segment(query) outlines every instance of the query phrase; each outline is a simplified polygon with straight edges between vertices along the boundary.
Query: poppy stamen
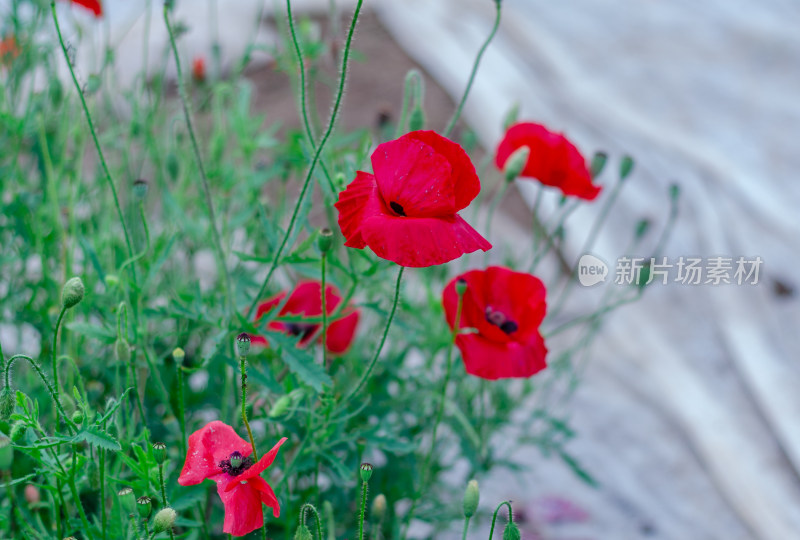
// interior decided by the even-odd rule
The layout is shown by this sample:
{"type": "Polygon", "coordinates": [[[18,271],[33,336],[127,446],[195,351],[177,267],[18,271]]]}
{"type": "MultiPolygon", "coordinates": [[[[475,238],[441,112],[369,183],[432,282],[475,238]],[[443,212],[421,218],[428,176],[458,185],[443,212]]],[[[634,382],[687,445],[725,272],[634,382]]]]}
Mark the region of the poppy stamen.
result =
{"type": "Polygon", "coordinates": [[[485,315],[487,322],[498,327],[506,334],[510,334],[518,330],[518,324],[514,321],[507,318],[506,315],[499,311],[495,311],[491,306],[487,306],[485,310],[485,315]]]}
{"type": "Polygon", "coordinates": [[[399,203],[392,201],[389,205],[392,210],[397,214],[403,217],[407,217],[403,207],[399,203]]]}
{"type": "Polygon", "coordinates": [[[218,465],[223,471],[231,476],[238,476],[251,467],[254,463],[252,458],[243,456],[240,452],[234,451],[229,457],[228,459],[221,460],[218,465]]]}
{"type": "Polygon", "coordinates": [[[290,323],[285,323],[285,328],[287,333],[292,336],[299,336],[304,339],[310,335],[316,329],[316,325],[304,323],[290,323]]]}

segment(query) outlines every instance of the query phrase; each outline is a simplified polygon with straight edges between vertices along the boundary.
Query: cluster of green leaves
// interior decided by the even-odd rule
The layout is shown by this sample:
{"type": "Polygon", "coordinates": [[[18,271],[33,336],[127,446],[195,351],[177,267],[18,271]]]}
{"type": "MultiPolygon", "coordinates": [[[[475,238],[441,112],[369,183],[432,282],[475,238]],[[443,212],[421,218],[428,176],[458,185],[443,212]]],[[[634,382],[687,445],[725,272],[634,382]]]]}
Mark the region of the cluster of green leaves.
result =
{"type": "MultiPolygon", "coordinates": [[[[0,534],[23,534],[35,538],[80,534],[87,538],[132,538],[129,514],[135,511],[116,495],[124,486],[178,511],[177,531],[189,538],[219,537],[223,510],[211,486],[180,487],[176,482],[186,452],[185,436],[214,418],[243,430],[238,407],[239,362],[233,340],[241,331],[264,335],[277,310],[256,323],[246,314],[277,252],[314,150],[303,130],[285,128],[253,108],[253,85],[244,72],[252,48],[229,76],[189,84],[188,101],[197,120],[198,138],[218,222],[211,222],[181,103],[164,74],[166,61],[149,69],[131,89],[116,86],[114,52],[109,50],[97,74],[75,65],[85,94],[125,222],[120,220],[76,90],[60,83],[55,67],[65,61],[56,44],[49,10],[35,2],[15,2],[0,31],[15,35],[21,54],[0,70],[0,177],[3,189],[0,204],[0,306],[19,350],[69,367],[54,384],[61,389],[61,403],[74,424],[61,419],[39,372],[15,366],[13,415],[0,422],[0,431],[12,440],[13,463],[3,471],[0,534]],[[86,298],[66,315],[59,340],[54,340],[60,287],[75,274],[86,283],[86,298]],[[229,285],[219,264],[197,262],[214,255],[210,231],[218,227],[229,285]],[[163,441],[168,447],[163,498],[152,442],[163,441]],[[148,195],[136,194],[133,183],[140,178],[147,180],[148,195]],[[31,485],[42,502],[20,503],[31,485]],[[35,7],[23,16],[22,4],[35,7]],[[186,357],[172,355],[177,346],[186,357]]],[[[269,332],[270,348],[253,348],[249,356],[249,417],[259,447],[269,447],[281,436],[289,437],[269,478],[282,504],[282,519],[268,522],[273,537],[289,537],[302,503],[326,504],[337,536],[356,535],[357,466],[365,459],[377,462],[370,489],[389,500],[386,518],[372,526],[372,537],[401,538],[404,521],[397,502],[421,498],[416,517],[439,529],[462,517],[457,501],[462,488],[438,480],[456,461],[442,448],[457,448],[476,478],[497,467],[523,468],[490,442],[513,426],[525,434],[519,438],[557,455],[589,482],[593,480],[564,449],[573,434],[563,417],[553,417],[542,400],[522,425],[512,415],[544,387],[574,377],[571,352],[554,363],[550,379],[517,382],[477,380],[458,368],[444,395],[440,373],[452,338],[441,307],[441,289],[454,272],[446,266],[416,270],[406,282],[387,345],[373,374],[355,400],[344,399],[366,368],[391,307],[395,268],[368,252],[344,248],[338,236],[327,256],[326,279],[363,313],[352,349],[325,367],[318,346],[298,347],[298,338],[269,332]],[[431,447],[430,428],[442,394],[446,429],[431,447]],[[434,449],[429,484],[420,492],[427,449],[434,449]]],[[[292,288],[300,279],[321,279],[321,255],[315,245],[320,227],[338,230],[333,202],[348,179],[368,165],[369,151],[382,134],[365,129],[334,134],[312,179],[311,191],[304,199],[267,295],[292,288]]],[[[312,22],[304,20],[299,31],[311,89],[316,77],[335,88],[322,66],[341,36],[335,30],[323,39],[312,22]]],[[[282,45],[269,52],[294,80],[298,62],[287,34],[282,45]]],[[[311,126],[319,134],[324,123],[312,105],[311,126]]],[[[475,141],[467,131],[462,142],[470,149],[475,141]]]]}

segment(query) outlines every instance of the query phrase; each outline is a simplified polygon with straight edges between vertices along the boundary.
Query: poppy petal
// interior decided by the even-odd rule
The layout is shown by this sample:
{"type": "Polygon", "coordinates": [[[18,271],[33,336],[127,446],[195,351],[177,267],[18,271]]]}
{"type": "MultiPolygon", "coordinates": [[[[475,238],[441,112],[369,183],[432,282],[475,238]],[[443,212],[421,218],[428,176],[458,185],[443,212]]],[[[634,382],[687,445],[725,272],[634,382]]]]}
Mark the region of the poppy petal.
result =
{"type": "Polygon", "coordinates": [[[279,502],[274,492],[269,484],[261,477],[255,477],[247,482],[255,489],[260,492],[260,497],[262,502],[273,510],[273,516],[277,519],[280,515],[280,507],[279,502]]]}
{"type": "Polygon", "coordinates": [[[481,187],[480,182],[474,166],[468,155],[460,145],[432,131],[416,131],[408,134],[408,136],[428,144],[447,159],[452,169],[452,175],[455,199],[455,212],[467,207],[480,191],[481,187]]]}
{"type": "Polygon", "coordinates": [[[343,354],[349,347],[353,340],[360,316],[358,312],[353,312],[348,315],[329,324],[326,336],[326,345],[328,350],[334,354],[343,354]]]}
{"type": "Polygon", "coordinates": [[[80,6],[85,8],[89,10],[97,17],[101,17],[103,13],[101,4],[99,0],[71,0],[72,3],[80,6]]]}
{"type": "MultiPolygon", "coordinates": [[[[231,484],[245,481],[258,476],[267,468],[272,464],[280,448],[280,446],[288,440],[285,436],[277,442],[271,450],[262,456],[255,464],[240,475],[235,477],[231,484]]],[[[232,489],[231,485],[229,485],[224,489],[228,490],[232,489]]]]}
{"type": "Polygon", "coordinates": [[[426,267],[445,263],[455,259],[464,254],[479,250],[488,251],[492,245],[460,217],[456,215],[440,218],[424,218],[398,217],[379,215],[365,220],[361,228],[361,233],[366,243],[379,257],[390,260],[404,267],[426,267]]]}
{"type": "Polygon", "coordinates": [[[186,486],[200,483],[206,478],[212,478],[222,473],[219,467],[219,462],[229,457],[233,452],[238,451],[244,456],[250,455],[252,449],[250,444],[237,435],[232,427],[220,421],[213,421],[191,434],[188,439],[188,449],[185,463],[178,480],[178,484],[186,486]]]}
{"type": "Polygon", "coordinates": [[[381,197],[385,205],[392,209],[394,215],[414,217],[432,217],[456,213],[452,167],[446,158],[432,147],[408,134],[398,139],[380,144],[371,157],[375,177],[381,197]]]}
{"type": "Polygon", "coordinates": [[[218,493],[225,507],[225,514],[223,532],[235,536],[243,536],[263,526],[262,499],[261,492],[249,483],[245,484],[236,482],[231,490],[224,489],[225,484],[220,482],[217,486],[218,493]]]}
{"type": "Polygon", "coordinates": [[[339,195],[338,201],[334,205],[339,212],[338,222],[341,230],[346,240],[345,246],[361,249],[367,245],[363,240],[360,230],[361,223],[366,219],[386,212],[379,193],[375,177],[370,174],[359,171],[353,181],[339,195]]]}
{"type": "Polygon", "coordinates": [[[537,334],[525,343],[511,341],[500,343],[487,339],[478,334],[464,334],[457,337],[456,343],[461,353],[467,373],[486,379],[493,380],[504,378],[525,378],[533,375],[546,367],[546,357],[547,351],[542,336],[537,334]]]}

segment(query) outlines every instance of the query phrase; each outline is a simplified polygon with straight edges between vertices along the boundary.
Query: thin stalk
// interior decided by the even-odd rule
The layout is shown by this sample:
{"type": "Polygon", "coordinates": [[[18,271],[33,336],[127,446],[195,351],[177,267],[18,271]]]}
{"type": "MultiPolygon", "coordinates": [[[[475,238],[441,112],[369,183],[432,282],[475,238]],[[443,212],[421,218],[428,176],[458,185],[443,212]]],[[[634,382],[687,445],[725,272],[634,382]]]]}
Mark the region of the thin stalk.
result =
{"type": "Polygon", "coordinates": [[[59,379],[58,375],[57,348],[58,331],[62,320],[67,310],[67,306],[63,306],[60,312],[56,323],[53,337],[52,356],[52,370],[54,381],[53,380],[54,392],[54,399],[57,404],[59,401],[59,379]]]}
{"type": "Polygon", "coordinates": [[[491,238],[491,230],[494,214],[499,204],[504,197],[510,184],[507,180],[503,179],[502,184],[496,193],[491,203],[487,213],[486,236],[491,238]]]}
{"type": "Polygon", "coordinates": [[[499,27],[501,16],[501,0],[495,0],[496,8],[496,16],[494,24],[490,34],[480,49],[474,63],[468,82],[467,86],[463,94],[460,102],[454,114],[443,133],[445,137],[449,136],[456,124],[461,114],[466,101],[468,97],[483,55],[494,37],[499,27]]]}
{"type": "Polygon", "coordinates": [[[466,540],[470,521],[471,518],[469,516],[465,516],[464,524],[463,529],[462,536],[462,540],[466,540]]]}
{"type": "Polygon", "coordinates": [[[362,483],[362,488],[360,508],[359,527],[359,540],[363,540],[364,536],[364,529],[365,513],[367,497],[368,489],[368,482],[364,481],[362,483]]]}
{"type": "MultiPolygon", "coordinates": [[[[159,471],[159,479],[160,487],[162,498],[164,508],[168,507],[168,501],[167,499],[165,485],[163,469],[163,463],[159,463],[158,467],[159,471]]],[[[174,540],[174,535],[172,527],[169,527],[168,530],[170,539],[174,540]]]]}
{"type": "Polygon", "coordinates": [[[168,4],[164,3],[163,16],[168,33],[177,71],[177,84],[187,127],[200,174],[203,190],[211,224],[215,249],[217,253],[218,265],[222,268],[225,279],[226,296],[229,315],[233,315],[233,293],[231,277],[227,266],[219,232],[208,180],[193,125],[188,96],[185,88],[178,51],[168,13],[168,4]]]}
{"type": "Polygon", "coordinates": [[[248,310],[246,318],[249,320],[263,295],[279,263],[282,254],[287,244],[292,231],[296,223],[300,207],[304,199],[315,168],[320,159],[324,147],[331,135],[340,109],[343,95],[352,40],[357,20],[364,0],[358,0],[343,51],[341,73],[337,93],[328,126],[317,148],[302,187],[300,194],[296,203],[289,223],[279,248],[275,254],[269,270],[258,292],[255,296],[248,310]]]}
{"type": "Polygon", "coordinates": [[[400,266],[397,277],[393,302],[391,310],[384,329],[382,337],[373,357],[368,367],[357,384],[345,398],[341,402],[343,405],[350,401],[361,389],[368,379],[379,357],[387,337],[389,329],[393,320],[399,300],[400,292],[400,287],[403,274],[405,268],[400,266]]]}
{"type": "Polygon", "coordinates": [[[421,496],[425,491],[429,482],[431,461],[435,448],[437,434],[439,426],[443,417],[447,389],[451,375],[452,359],[455,344],[460,328],[460,323],[463,305],[463,293],[459,293],[458,298],[457,309],[454,326],[452,332],[446,360],[446,368],[444,380],[439,398],[439,403],[433,427],[430,448],[425,458],[421,472],[421,483],[419,487],[416,491],[409,510],[406,515],[404,522],[404,530],[402,538],[406,538],[409,526],[415,510],[421,496]]]}
{"type": "MultiPolygon", "coordinates": [[[[82,90],[73,69],[60,27],[55,6],[55,0],[51,0],[51,10],[60,45],[74,84],[80,98],[83,110],[102,166],[108,183],[112,193],[119,220],[122,226],[129,256],[133,256],[133,249],[129,233],[123,215],[116,189],[110,172],[96,134],[95,128],[82,90]]],[[[134,281],[136,280],[135,273],[133,273],[134,281]]]]}
{"type": "Polygon", "coordinates": [[[100,494],[101,516],[101,528],[103,540],[106,540],[107,536],[107,519],[105,493],[105,462],[106,455],[104,449],[98,449],[99,455],[100,494]]]}
{"type": "Polygon", "coordinates": [[[247,386],[246,379],[247,381],[246,366],[246,356],[240,356],[241,376],[241,413],[242,419],[247,431],[252,448],[254,461],[258,461],[258,453],[246,412],[246,394],[247,386]]]}
{"type": "Polygon", "coordinates": [[[73,454],[72,465],[68,479],[68,485],[73,498],[74,503],[77,507],[83,528],[85,533],[89,539],[94,540],[94,535],[92,531],[87,517],[81,501],[80,500],[79,495],[75,481],[75,472],[77,467],[76,462],[76,445],[73,445],[73,454]]]}
{"type": "Polygon", "coordinates": [[[310,510],[314,514],[316,529],[317,539],[322,540],[323,538],[322,532],[321,519],[317,510],[313,505],[309,503],[305,503],[301,508],[300,514],[301,516],[301,523],[305,526],[306,512],[310,510]]]}
{"type": "Polygon", "coordinates": [[[326,253],[322,253],[321,258],[321,293],[322,325],[322,345],[323,365],[327,371],[330,367],[327,351],[327,327],[328,321],[327,317],[326,294],[326,253]]]}
{"type": "Polygon", "coordinates": [[[504,504],[508,507],[509,521],[513,521],[513,513],[510,501],[504,501],[498,505],[494,512],[491,526],[489,540],[492,540],[495,526],[498,513],[504,504]]]}
{"type": "Polygon", "coordinates": [[[184,387],[184,378],[182,365],[178,364],[176,367],[177,385],[178,419],[181,432],[181,448],[182,454],[186,454],[187,442],[185,416],[184,387]]]}

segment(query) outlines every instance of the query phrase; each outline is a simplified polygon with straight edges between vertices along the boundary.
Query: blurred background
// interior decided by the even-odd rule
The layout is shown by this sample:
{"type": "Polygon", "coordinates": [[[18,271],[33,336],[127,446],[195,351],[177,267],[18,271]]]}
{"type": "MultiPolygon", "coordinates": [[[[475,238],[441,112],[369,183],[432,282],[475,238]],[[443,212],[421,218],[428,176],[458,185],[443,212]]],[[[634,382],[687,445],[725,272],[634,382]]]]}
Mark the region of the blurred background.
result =
{"type": "MultiPolygon", "coordinates": [[[[598,484],[590,487],[560,461],[544,459],[534,447],[514,450],[532,464],[524,474],[500,472],[482,483],[482,502],[513,499],[525,539],[800,539],[800,323],[796,271],[800,266],[800,183],[794,178],[800,168],[800,4],[791,0],[623,1],[572,0],[503,0],[503,19],[497,37],[487,51],[465,109],[462,133],[472,132],[490,154],[502,135],[503,117],[517,103],[520,119],[542,123],[569,136],[588,158],[596,151],[608,152],[610,171],[599,181],[610,184],[623,154],[636,158],[635,170],[592,251],[610,265],[610,279],[593,289],[577,289],[563,314],[584,313],[603,288],[613,287],[614,268],[640,218],[650,219],[658,231],[668,219],[668,186],[680,184],[680,219],[662,252],[673,265],[681,257],[762,258],[757,284],[653,284],[642,300],[613,314],[590,353],[579,389],[567,409],[578,436],[569,448],[598,484]]],[[[354,43],[360,53],[353,65],[343,116],[344,127],[371,125],[400,112],[404,74],[413,67],[423,70],[427,82],[426,109],[429,128],[442,130],[463,91],[476,54],[493,25],[495,4],[492,0],[368,0],[354,43]]],[[[254,36],[262,45],[246,74],[255,84],[256,100],[271,120],[298,126],[290,83],[271,63],[268,47],[275,47],[286,11],[283,2],[252,0],[178,0],[175,18],[187,27],[179,45],[186,61],[203,58],[210,77],[223,76],[254,36]]],[[[142,66],[164,62],[166,39],[158,2],[106,0],[103,20],[61,3],[83,76],[102,61],[102,45],[109,43],[117,50],[116,79],[121,88],[132,83],[142,66]]],[[[506,196],[496,217],[494,242],[528,242],[534,184],[518,182],[520,196],[506,196]]],[[[337,12],[348,16],[354,1],[295,0],[296,15],[308,18],[306,31],[336,33],[337,12]]],[[[574,261],[604,200],[577,211],[563,250],[574,261]]],[[[558,198],[550,192],[541,206],[544,217],[553,212],[558,198]]],[[[492,190],[497,174],[482,180],[492,190]]]]}

